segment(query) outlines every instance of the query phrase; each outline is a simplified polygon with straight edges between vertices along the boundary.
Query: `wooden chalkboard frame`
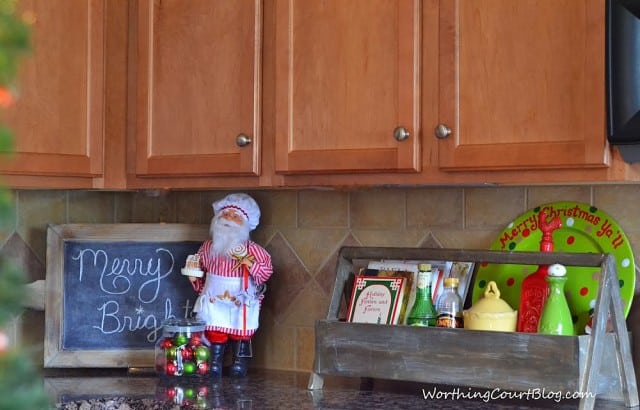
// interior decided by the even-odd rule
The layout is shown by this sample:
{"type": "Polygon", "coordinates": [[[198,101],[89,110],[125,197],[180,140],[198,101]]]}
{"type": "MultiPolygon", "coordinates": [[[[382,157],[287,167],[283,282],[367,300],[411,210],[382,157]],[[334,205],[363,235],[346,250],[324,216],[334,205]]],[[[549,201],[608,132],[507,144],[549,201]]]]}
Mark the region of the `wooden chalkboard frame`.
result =
{"type": "Polygon", "coordinates": [[[63,302],[64,288],[64,241],[111,242],[151,242],[155,243],[193,241],[203,241],[208,238],[209,225],[177,224],[160,224],[75,224],[49,225],[47,232],[47,254],[45,311],[44,367],[115,368],[152,367],[154,363],[154,349],[124,349],[95,350],[62,350],[64,322],[63,302]]]}

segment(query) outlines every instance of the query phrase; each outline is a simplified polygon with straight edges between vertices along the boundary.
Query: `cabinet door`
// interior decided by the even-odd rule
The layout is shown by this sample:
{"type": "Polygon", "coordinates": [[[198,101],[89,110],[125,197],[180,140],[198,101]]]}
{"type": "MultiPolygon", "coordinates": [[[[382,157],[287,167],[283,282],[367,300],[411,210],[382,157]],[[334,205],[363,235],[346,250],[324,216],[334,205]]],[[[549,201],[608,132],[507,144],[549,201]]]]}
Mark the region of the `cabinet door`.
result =
{"type": "Polygon", "coordinates": [[[262,8],[260,0],[165,0],[161,1],[139,0],[137,10],[137,67],[134,79],[136,98],[135,172],[138,176],[243,175],[257,175],[260,169],[261,115],[261,62],[262,8]],[[246,145],[238,144],[236,139],[242,135],[246,137],[246,145]]]}
{"type": "Polygon", "coordinates": [[[451,128],[451,136],[438,142],[440,168],[445,170],[598,167],[607,164],[604,106],[604,3],[600,0],[471,0],[441,1],[440,64],[440,98],[439,121],[451,128]]]}
{"type": "Polygon", "coordinates": [[[35,178],[20,181],[17,185],[35,186],[83,186],[72,179],[85,180],[84,185],[90,187],[92,178],[102,175],[103,165],[104,35],[104,0],[74,1],[22,0],[19,4],[21,11],[33,12],[35,20],[31,28],[31,51],[21,62],[17,83],[18,97],[14,105],[2,112],[2,123],[12,130],[15,140],[13,154],[8,162],[4,160],[0,163],[0,172],[8,177],[10,186],[17,177],[30,176],[58,178],[55,183],[50,180],[35,178]],[[60,178],[70,177],[66,183],[60,178]]]}
{"type": "Polygon", "coordinates": [[[331,0],[319,1],[297,0],[276,0],[276,108],[275,163],[276,172],[288,174],[305,173],[418,171],[420,167],[419,81],[421,20],[419,0],[331,0]],[[399,141],[394,138],[394,129],[404,127],[409,135],[407,139],[399,141]]]}

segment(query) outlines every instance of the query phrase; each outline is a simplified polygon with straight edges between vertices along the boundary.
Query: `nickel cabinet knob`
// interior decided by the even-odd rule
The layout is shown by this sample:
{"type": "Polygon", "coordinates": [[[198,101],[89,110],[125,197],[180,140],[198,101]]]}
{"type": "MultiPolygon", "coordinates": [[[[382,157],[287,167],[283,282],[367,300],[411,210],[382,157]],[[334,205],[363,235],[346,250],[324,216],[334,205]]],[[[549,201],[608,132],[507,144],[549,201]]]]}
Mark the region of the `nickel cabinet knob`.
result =
{"type": "Polygon", "coordinates": [[[239,147],[243,147],[248,145],[253,141],[247,135],[243,134],[239,134],[236,138],[236,143],[239,147]]]}
{"type": "Polygon", "coordinates": [[[396,127],[394,131],[394,138],[398,141],[403,141],[407,139],[410,135],[410,133],[406,128],[402,127],[396,127]]]}
{"type": "Polygon", "coordinates": [[[441,123],[436,126],[434,130],[435,136],[440,139],[444,139],[448,137],[452,132],[450,128],[446,125],[441,123]]]}

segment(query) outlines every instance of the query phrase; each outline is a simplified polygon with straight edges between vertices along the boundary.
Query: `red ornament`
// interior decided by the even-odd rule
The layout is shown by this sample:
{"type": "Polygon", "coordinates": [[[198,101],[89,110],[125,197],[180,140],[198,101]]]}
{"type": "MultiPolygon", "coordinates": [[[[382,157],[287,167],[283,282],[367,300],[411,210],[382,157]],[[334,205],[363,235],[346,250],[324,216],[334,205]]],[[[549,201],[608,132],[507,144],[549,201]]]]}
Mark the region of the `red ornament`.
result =
{"type": "Polygon", "coordinates": [[[202,340],[200,336],[198,335],[193,335],[190,340],[189,343],[190,345],[195,347],[200,345],[202,344],[202,340]]]}
{"type": "Polygon", "coordinates": [[[166,338],[161,342],[160,346],[164,349],[166,349],[174,345],[171,338],[166,338]]]}
{"type": "Polygon", "coordinates": [[[168,375],[172,376],[176,374],[177,368],[177,366],[172,362],[167,362],[166,365],[165,370],[167,374],[168,375]]]}
{"type": "Polygon", "coordinates": [[[182,349],[181,354],[183,359],[186,360],[191,360],[194,356],[193,350],[189,348],[184,348],[186,349],[182,349]]]}
{"type": "Polygon", "coordinates": [[[207,362],[199,362],[198,365],[197,369],[197,373],[201,375],[205,375],[208,374],[209,370],[209,366],[207,362]]]}

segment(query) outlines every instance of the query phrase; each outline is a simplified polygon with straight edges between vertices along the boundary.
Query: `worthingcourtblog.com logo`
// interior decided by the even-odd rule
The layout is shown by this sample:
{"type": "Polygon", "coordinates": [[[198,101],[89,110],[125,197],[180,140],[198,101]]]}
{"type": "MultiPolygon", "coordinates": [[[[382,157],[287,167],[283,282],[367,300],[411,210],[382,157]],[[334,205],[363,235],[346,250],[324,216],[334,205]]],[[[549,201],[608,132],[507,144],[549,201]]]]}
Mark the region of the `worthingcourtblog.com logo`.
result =
{"type": "Polygon", "coordinates": [[[465,391],[457,387],[448,391],[435,387],[430,390],[422,389],[422,395],[425,400],[481,400],[485,402],[501,400],[551,400],[558,402],[565,400],[572,400],[585,398],[594,396],[594,393],[584,392],[572,392],[554,391],[543,388],[532,388],[525,391],[507,391],[497,388],[490,390],[479,391],[469,388],[465,391]]]}

